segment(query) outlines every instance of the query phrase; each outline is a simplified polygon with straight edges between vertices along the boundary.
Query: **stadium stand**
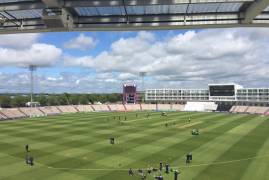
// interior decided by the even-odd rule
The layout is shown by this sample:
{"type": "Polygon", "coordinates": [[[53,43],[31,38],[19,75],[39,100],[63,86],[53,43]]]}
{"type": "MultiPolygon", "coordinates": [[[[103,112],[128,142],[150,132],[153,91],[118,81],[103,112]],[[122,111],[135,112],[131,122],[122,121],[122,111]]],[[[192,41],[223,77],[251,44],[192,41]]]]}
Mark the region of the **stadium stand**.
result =
{"type": "Polygon", "coordinates": [[[256,112],[256,113],[261,114],[265,114],[269,109],[268,107],[258,107],[257,111],[256,112]]]}
{"type": "Polygon", "coordinates": [[[91,105],[95,112],[96,111],[109,111],[109,110],[107,106],[107,105],[102,104],[98,105],[100,104],[96,105],[91,105]]]}
{"type": "Polygon", "coordinates": [[[232,106],[229,111],[230,112],[234,112],[236,106],[232,106]]]}
{"type": "Polygon", "coordinates": [[[92,107],[94,111],[102,111],[100,105],[91,105],[91,107],[92,107]]]}
{"type": "Polygon", "coordinates": [[[91,106],[92,105],[75,105],[74,107],[80,112],[90,112],[94,111],[91,106]]]}
{"type": "Polygon", "coordinates": [[[127,111],[127,109],[125,105],[126,104],[123,104],[124,110],[125,111],[127,111]]]}
{"type": "Polygon", "coordinates": [[[157,104],[157,110],[160,111],[171,111],[172,109],[170,104],[157,104]]]}
{"type": "Polygon", "coordinates": [[[141,110],[140,105],[141,104],[125,104],[126,110],[129,111],[140,111],[141,110]]]}
{"type": "Polygon", "coordinates": [[[269,116],[269,109],[263,114],[269,116]]]}
{"type": "Polygon", "coordinates": [[[269,107],[255,106],[233,106],[230,110],[230,112],[237,113],[245,113],[254,114],[269,115],[269,107]]]}
{"type": "Polygon", "coordinates": [[[39,107],[40,112],[41,111],[46,115],[56,115],[61,113],[59,109],[55,106],[46,106],[44,107],[39,107]]]}
{"type": "Polygon", "coordinates": [[[57,106],[57,107],[61,112],[66,113],[74,113],[79,112],[75,109],[77,108],[75,108],[71,105],[67,105],[65,106],[57,106]]]}
{"type": "Polygon", "coordinates": [[[217,104],[216,104],[213,102],[187,102],[187,103],[184,108],[184,111],[197,111],[201,112],[208,111],[208,112],[212,111],[216,111],[217,109],[217,104]]]}
{"type": "Polygon", "coordinates": [[[249,106],[237,106],[234,108],[234,112],[241,113],[245,113],[247,111],[248,107],[249,106]]]}
{"type": "Polygon", "coordinates": [[[255,114],[257,110],[257,107],[253,106],[250,106],[246,108],[244,112],[245,113],[255,114]]]}
{"type": "Polygon", "coordinates": [[[26,115],[21,112],[20,112],[18,108],[10,108],[6,109],[1,109],[0,112],[1,110],[1,114],[2,114],[9,119],[15,119],[20,118],[27,117],[26,115]]]}
{"type": "MultiPolygon", "coordinates": [[[[11,119],[21,118],[28,117],[34,117],[48,115],[56,115],[64,113],[88,112],[99,111],[125,111],[125,107],[129,111],[140,111],[141,107],[145,110],[154,111],[158,110],[165,111],[170,111],[168,110],[177,111],[214,111],[217,109],[218,105],[213,102],[187,102],[187,105],[179,104],[161,104],[155,105],[157,104],[126,104],[125,106],[122,104],[98,105],[82,105],[70,106],[72,105],[64,106],[49,106],[34,108],[27,107],[21,108],[8,108],[0,109],[0,120],[11,119]]],[[[259,106],[232,106],[229,111],[233,113],[247,113],[252,114],[269,115],[269,107],[259,106]]]]}
{"type": "Polygon", "coordinates": [[[125,111],[124,105],[122,104],[112,104],[108,105],[111,111],[125,111]]]}
{"type": "Polygon", "coordinates": [[[172,110],[177,111],[184,111],[184,109],[185,105],[179,104],[172,104],[171,107],[172,110]]]}
{"type": "Polygon", "coordinates": [[[22,108],[19,108],[19,110],[27,116],[31,117],[35,117],[44,116],[44,113],[37,108],[33,107],[26,107],[22,108]]]}
{"type": "Polygon", "coordinates": [[[0,120],[4,120],[8,118],[3,114],[1,112],[1,108],[0,110],[0,120]]]}
{"type": "Polygon", "coordinates": [[[100,106],[103,112],[104,111],[109,111],[109,109],[107,105],[105,104],[104,104],[100,105],[100,106]]]}
{"type": "Polygon", "coordinates": [[[142,111],[143,110],[151,110],[156,111],[157,107],[156,109],[156,104],[141,104],[142,111]]]}
{"type": "Polygon", "coordinates": [[[112,111],[109,105],[107,105],[107,106],[110,112],[111,111],[112,111]]]}

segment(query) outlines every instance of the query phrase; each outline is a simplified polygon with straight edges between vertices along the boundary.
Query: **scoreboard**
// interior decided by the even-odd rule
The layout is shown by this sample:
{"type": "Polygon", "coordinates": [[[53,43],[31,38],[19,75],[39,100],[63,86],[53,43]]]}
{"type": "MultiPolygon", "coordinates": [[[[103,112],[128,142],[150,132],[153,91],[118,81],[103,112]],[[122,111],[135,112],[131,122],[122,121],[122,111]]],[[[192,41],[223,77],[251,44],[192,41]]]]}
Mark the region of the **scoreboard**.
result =
{"type": "Polygon", "coordinates": [[[224,97],[229,96],[235,96],[235,85],[209,85],[209,95],[212,96],[224,97]]]}

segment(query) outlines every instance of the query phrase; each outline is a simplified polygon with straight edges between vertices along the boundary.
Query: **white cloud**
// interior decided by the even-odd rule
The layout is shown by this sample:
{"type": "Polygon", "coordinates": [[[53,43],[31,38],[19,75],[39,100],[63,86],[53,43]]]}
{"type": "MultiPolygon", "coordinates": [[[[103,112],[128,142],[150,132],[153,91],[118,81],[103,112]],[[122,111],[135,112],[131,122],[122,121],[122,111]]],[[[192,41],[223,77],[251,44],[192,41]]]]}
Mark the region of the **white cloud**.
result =
{"type": "Polygon", "coordinates": [[[25,67],[30,65],[43,66],[49,66],[54,64],[60,57],[62,53],[61,49],[59,49],[53,45],[47,44],[36,43],[31,45],[26,49],[13,49],[0,47],[0,66],[14,66],[25,67]]]}
{"type": "Polygon", "coordinates": [[[25,67],[30,65],[43,66],[50,66],[54,64],[60,57],[62,53],[62,50],[53,45],[49,44],[41,43],[38,42],[40,34],[12,34],[10,35],[0,35],[0,66],[8,66],[25,67]]]}
{"type": "Polygon", "coordinates": [[[94,65],[93,58],[90,56],[76,57],[68,56],[64,56],[64,65],[69,66],[73,66],[88,67],[94,67],[94,65]]]}
{"type": "Polygon", "coordinates": [[[10,48],[19,49],[23,48],[27,48],[31,45],[37,42],[37,41],[40,36],[40,34],[33,34],[29,33],[27,34],[14,34],[4,35],[0,35],[0,47],[5,46],[3,47],[10,48]]]}
{"type": "Polygon", "coordinates": [[[120,80],[132,80],[137,79],[137,76],[133,74],[129,73],[120,73],[118,77],[120,80]]]}
{"type": "Polygon", "coordinates": [[[94,48],[96,46],[97,42],[97,41],[92,38],[92,37],[84,35],[85,34],[80,34],[79,36],[75,38],[70,40],[64,44],[64,47],[68,49],[84,50],[88,50],[94,48]]]}
{"type": "MultiPolygon", "coordinates": [[[[109,73],[105,74],[88,75],[75,73],[66,72],[62,72],[58,74],[50,75],[52,74],[43,74],[38,72],[34,74],[34,91],[37,92],[60,93],[64,92],[87,93],[91,93],[116,92],[120,92],[122,87],[122,82],[117,80],[114,75],[109,73]]],[[[0,87],[0,92],[6,92],[13,93],[17,92],[24,93],[29,93],[30,89],[30,81],[29,72],[25,71],[14,73],[6,73],[0,72],[0,84],[6,84],[0,87]]]]}
{"type": "Polygon", "coordinates": [[[265,50],[269,48],[269,33],[264,29],[246,29],[240,28],[238,29],[227,29],[205,30],[196,32],[190,31],[167,38],[163,40],[159,40],[153,33],[147,32],[140,32],[137,36],[129,38],[122,38],[112,43],[109,51],[104,51],[94,57],[70,57],[65,61],[73,63],[70,65],[92,68],[101,72],[116,72],[121,74],[117,79],[126,79],[127,76],[137,76],[139,72],[144,71],[150,76],[152,81],[175,81],[184,82],[185,86],[189,82],[195,81],[197,84],[213,82],[223,82],[232,81],[245,84],[247,80],[251,86],[253,80],[265,78],[269,72],[269,51],[265,50]]]}

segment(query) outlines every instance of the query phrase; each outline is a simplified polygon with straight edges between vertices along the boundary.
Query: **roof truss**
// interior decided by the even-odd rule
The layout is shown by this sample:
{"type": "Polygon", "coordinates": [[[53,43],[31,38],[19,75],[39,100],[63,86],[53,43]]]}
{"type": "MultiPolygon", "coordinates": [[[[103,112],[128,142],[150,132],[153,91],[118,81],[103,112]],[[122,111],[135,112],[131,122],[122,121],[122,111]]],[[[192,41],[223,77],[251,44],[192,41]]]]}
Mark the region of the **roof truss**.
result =
{"type": "Polygon", "coordinates": [[[267,27],[269,24],[269,0],[89,0],[10,0],[8,1],[0,0],[0,33],[38,32],[59,31],[93,31],[100,30],[104,31],[125,30],[166,29],[197,28],[239,27],[267,27]]]}

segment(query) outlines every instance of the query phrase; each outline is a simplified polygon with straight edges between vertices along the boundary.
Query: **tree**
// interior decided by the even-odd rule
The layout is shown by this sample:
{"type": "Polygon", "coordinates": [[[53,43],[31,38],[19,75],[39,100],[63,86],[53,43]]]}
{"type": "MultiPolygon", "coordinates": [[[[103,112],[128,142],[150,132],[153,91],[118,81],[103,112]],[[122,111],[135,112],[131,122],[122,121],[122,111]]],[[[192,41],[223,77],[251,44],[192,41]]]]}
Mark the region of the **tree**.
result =
{"type": "Polygon", "coordinates": [[[47,105],[50,106],[59,105],[58,98],[57,100],[57,96],[53,95],[49,95],[47,99],[47,105]]]}
{"type": "Polygon", "coordinates": [[[80,96],[79,99],[79,103],[84,105],[89,104],[88,96],[85,94],[84,94],[80,96]]]}
{"type": "Polygon", "coordinates": [[[42,94],[41,95],[36,97],[36,99],[35,97],[36,101],[40,103],[40,106],[47,106],[48,104],[48,100],[46,96],[42,94]]]}
{"type": "Polygon", "coordinates": [[[10,96],[6,95],[1,95],[0,98],[0,107],[6,108],[11,107],[11,101],[10,96]]]}
{"type": "Polygon", "coordinates": [[[70,99],[71,95],[68,93],[64,93],[63,95],[65,96],[66,100],[66,104],[70,104],[70,99]]]}
{"type": "Polygon", "coordinates": [[[29,96],[15,95],[17,96],[14,96],[11,100],[11,106],[14,107],[25,107],[27,102],[29,102],[29,96]]]}
{"type": "Polygon", "coordinates": [[[69,99],[69,103],[73,105],[78,105],[80,100],[80,95],[76,94],[74,94],[70,96],[69,99]]]}

